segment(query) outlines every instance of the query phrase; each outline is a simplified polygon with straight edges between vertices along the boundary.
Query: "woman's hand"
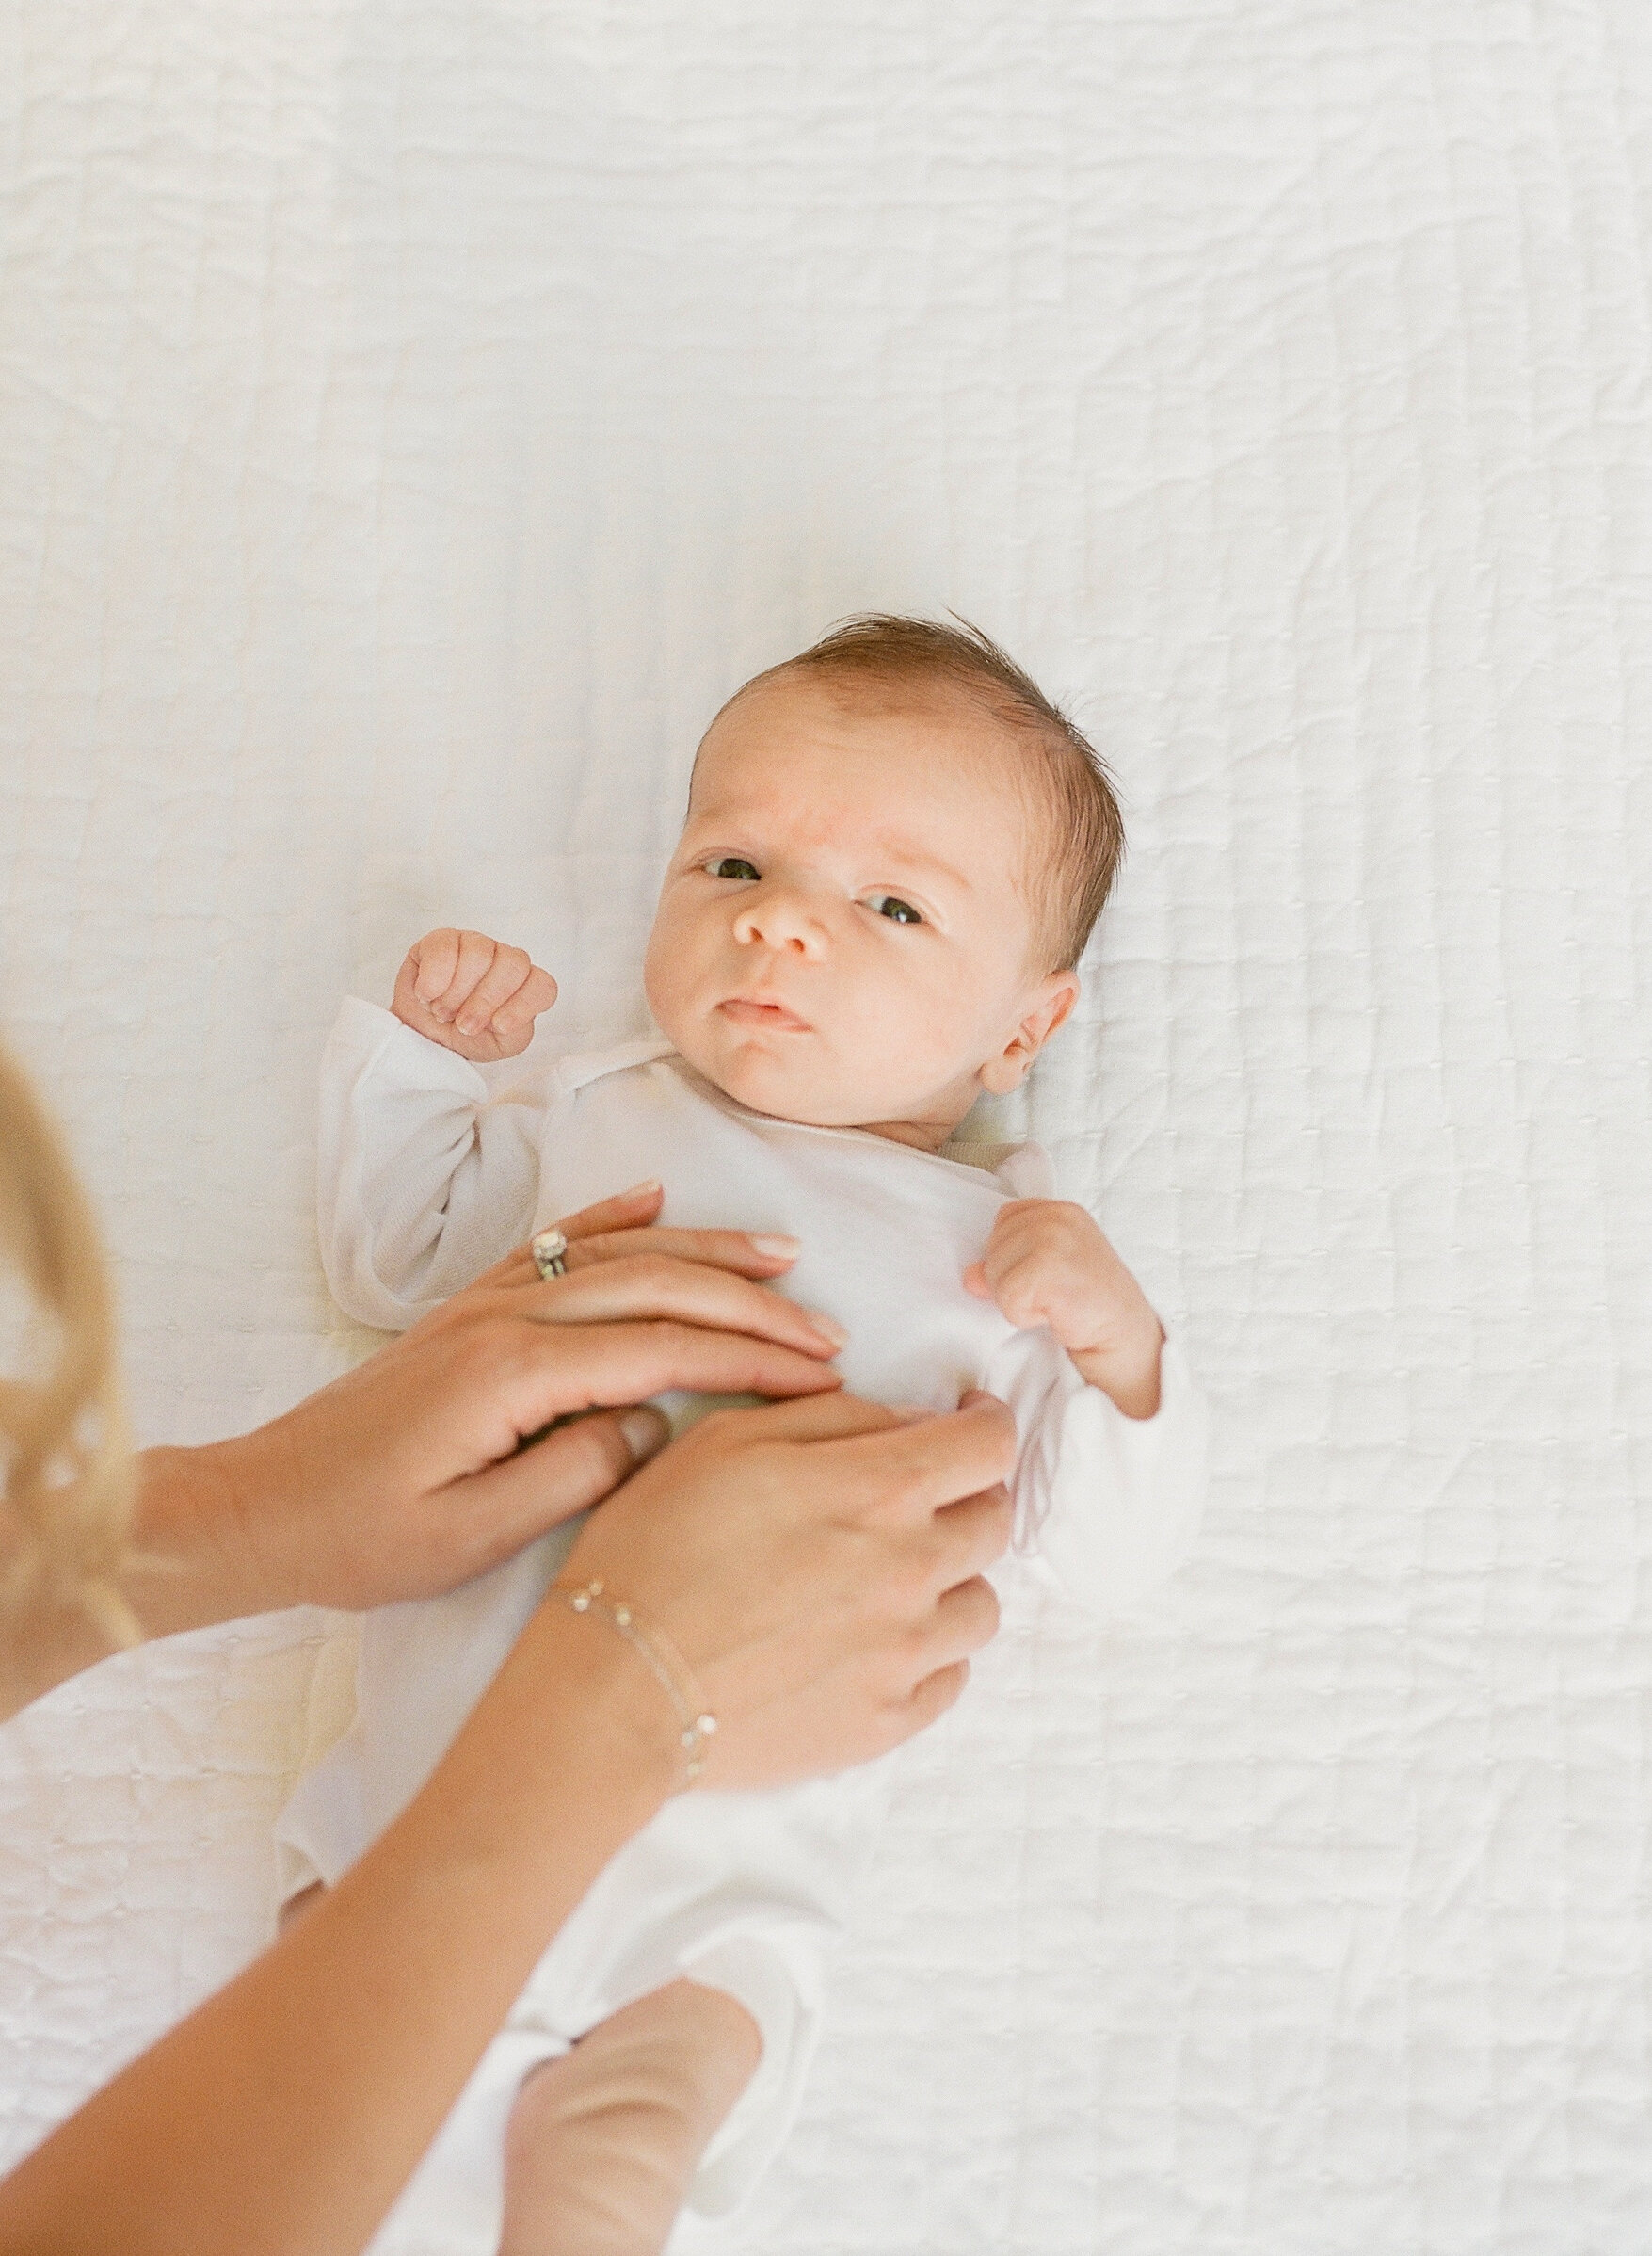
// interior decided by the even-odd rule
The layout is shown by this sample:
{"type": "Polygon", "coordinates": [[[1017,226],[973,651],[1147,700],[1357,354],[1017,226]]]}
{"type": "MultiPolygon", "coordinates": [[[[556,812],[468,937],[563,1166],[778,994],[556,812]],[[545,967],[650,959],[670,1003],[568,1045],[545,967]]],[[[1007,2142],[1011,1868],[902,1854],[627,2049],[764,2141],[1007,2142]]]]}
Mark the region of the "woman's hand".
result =
{"type": "Polygon", "coordinates": [[[203,1449],[148,1452],[135,1540],[153,1565],[134,1571],[129,1595],[151,1635],[305,1602],[352,1609],[436,1593],[477,1574],[603,1496],[666,1441],[666,1422],[656,1410],[625,1408],[667,1389],[784,1397],[829,1392],[841,1383],[827,1362],[842,1340],[838,1328],[764,1287],[794,1259],[794,1243],[731,1233],[651,1229],[664,1194],[650,1184],[568,1217],[569,1274],[544,1281],[521,1249],[348,1374],[255,1433],[203,1449]],[[520,1444],[554,1420],[587,1411],[529,1448],[520,1444]]]}
{"type": "MultiPolygon", "coordinates": [[[[613,1856],[682,1781],[676,1721],[660,1685],[610,1623],[547,1600],[431,1777],[408,1808],[277,1944],[122,2072],[0,2183],[0,2252],[72,2256],[245,2256],[249,2247],[346,2256],[368,2241],[553,1936],[613,1856]]],[[[576,1545],[569,1574],[601,1574],[681,1646],[718,1716],[708,1781],[740,1787],[795,1778],[877,1755],[947,1707],[996,1622],[996,1603],[978,1571],[1004,1547],[1010,1507],[998,1485],[1013,1458],[1014,1424],[1002,1403],[976,1396],[955,1415],[909,1421],[842,1395],[710,1416],[595,1512],[576,1545]]]]}
{"type": "MultiPolygon", "coordinates": [[[[970,1655],[994,1636],[999,1610],[982,1571],[1002,1555],[1010,1536],[1010,1504],[1002,1484],[1014,1461],[1015,1422],[1003,1403],[976,1393],[955,1415],[909,1418],[846,1394],[710,1414],[660,1458],[634,1476],[583,1528],[558,1581],[574,1586],[595,1578],[666,1637],[687,1664],[719,1725],[705,1750],[704,1781],[714,1787],[755,1787],[842,1768],[881,1754],[939,1715],[962,1691],[970,1655]]],[[[674,1763],[675,1722],[664,1695],[647,1685],[648,1732],[674,1763]]],[[[613,1625],[596,1612],[579,1618],[586,1638],[613,1639],[613,1625]]],[[[553,1598],[545,1610],[566,1617],[566,1603],[553,1598]]]]}

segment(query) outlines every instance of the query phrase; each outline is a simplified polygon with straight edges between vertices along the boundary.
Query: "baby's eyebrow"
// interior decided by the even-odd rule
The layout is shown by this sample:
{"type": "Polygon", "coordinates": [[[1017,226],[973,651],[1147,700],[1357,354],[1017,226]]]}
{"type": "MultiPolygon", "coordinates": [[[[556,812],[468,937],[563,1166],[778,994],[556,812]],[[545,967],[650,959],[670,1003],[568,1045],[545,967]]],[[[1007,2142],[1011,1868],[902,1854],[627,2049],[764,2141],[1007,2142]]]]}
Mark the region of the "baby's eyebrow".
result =
{"type": "MultiPolygon", "coordinates": [[[[964,894],[975,890],[970,878],[907,838],[873,835],[868,849],[878,864],[877,878],[896,880],[904,875],[918,883],[938,879],[964,894]]],[[[726,854],[747,853],[761,860],[767,848],[746,818],[714,808],[689,816],[680,841],[679,851],[692,850],[697,856],[716,847],[726,854]]]]}
{"type": "Polygon", "coordinates": [[[926,880],[938,878],[966,892],[972,890],[971,880],[963,873],[936,857],[899,842],[876,842],[874,850],[888,866],[887,874],[892,877],[899,875],[903,869],[913,877],[926,880]]]}

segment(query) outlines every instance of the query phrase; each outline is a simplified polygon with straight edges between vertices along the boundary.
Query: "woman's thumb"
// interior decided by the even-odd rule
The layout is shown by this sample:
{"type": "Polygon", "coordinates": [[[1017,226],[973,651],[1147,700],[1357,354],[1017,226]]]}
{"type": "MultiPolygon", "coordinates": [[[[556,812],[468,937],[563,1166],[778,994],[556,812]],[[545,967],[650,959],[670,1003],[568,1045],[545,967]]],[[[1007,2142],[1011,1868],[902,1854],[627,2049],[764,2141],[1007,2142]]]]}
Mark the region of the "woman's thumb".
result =
{"type": "Polygon", "coordinates": [[[516,1454],[456,1484],[453,1493],[470,1517],[479,1555],[474,1570],[477,1573],[511,1556],[552,1527],[599,1503],[670,1439],[670,1427],[663,1412],[648,1404],[573,1416],[516,1454]]]}

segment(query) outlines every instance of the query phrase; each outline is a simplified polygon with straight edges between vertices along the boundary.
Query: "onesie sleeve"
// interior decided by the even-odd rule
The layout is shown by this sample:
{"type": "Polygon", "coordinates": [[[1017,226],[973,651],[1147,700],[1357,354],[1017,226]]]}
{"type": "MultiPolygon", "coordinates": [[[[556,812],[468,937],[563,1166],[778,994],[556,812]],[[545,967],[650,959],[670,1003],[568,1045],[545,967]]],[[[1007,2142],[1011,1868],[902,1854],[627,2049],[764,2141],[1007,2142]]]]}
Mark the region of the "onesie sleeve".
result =
{"type": "Polygon", "coordinates": [[[345,1002],[324,1055],[321,1076],[318,1185],[321,1254],[329,1283],[341,1307],[362,1322],[388,1329],[403,1329],[521,1242],[533,1225],[548,1088],[516,1085],[494,1096],[479,1069],[406,1026],[387,1010],[351,997],[345,1002]]]}
{"type": "Polygon", "coordinates": [[[1071,1596],[1098,1617],[1122,1614],[1173,1572],[1191,1550],[1202,1511],[1207,1478],[1208,1412],[1177,1338],[1167,1338],[1162,1352],[1160,1406],[1152,1419],[1131,1420],[1099,1389],[1087,1385],[1047,1331],[1018,1332],[991,1364],[984,1383],[1016,1410],[1020,1444],[1014,1485],[1016,1551],[1041,1555],[1071,1596]]]}

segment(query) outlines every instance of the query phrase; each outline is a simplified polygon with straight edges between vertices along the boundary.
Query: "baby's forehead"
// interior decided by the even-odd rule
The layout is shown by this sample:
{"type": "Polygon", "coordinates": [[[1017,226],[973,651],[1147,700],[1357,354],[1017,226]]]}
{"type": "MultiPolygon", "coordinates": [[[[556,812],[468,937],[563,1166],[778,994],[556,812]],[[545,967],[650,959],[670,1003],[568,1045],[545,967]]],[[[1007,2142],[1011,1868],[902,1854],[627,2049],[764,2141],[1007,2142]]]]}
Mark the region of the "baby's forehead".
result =
{"type": "Polygon", "coordinates": [[[771,800],[790,783],[839,784],[870,817],[898,809],[922,816],[966,799],[979,810],[984,801],[1003,806],[1013,832],[1022,832],[1035,803],[1029,792],[1026,733],[955,685],[942,682],[894,680],[858,674],[838,678],[797,668],[758,679],[724,706],[700,744],[691,782],[689,814],[744,798],[771,800]]]}

